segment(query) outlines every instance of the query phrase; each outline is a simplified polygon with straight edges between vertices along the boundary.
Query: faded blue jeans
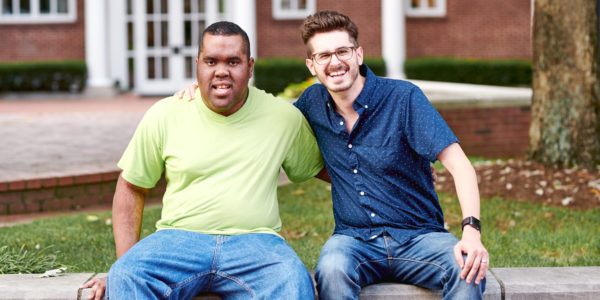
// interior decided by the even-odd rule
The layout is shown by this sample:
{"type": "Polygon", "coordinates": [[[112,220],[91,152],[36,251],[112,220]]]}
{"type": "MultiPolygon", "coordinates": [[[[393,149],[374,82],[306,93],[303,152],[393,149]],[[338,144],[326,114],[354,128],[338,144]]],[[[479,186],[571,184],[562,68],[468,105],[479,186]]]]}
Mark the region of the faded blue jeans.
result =
{"type": "Polygon", "coordinates": [[[363,241],[346,235],[334,234],[326,243],[322,249],[315,275],[319,299],[357,299],[362,287],[370,284],[387,281],[392,282],[399,282],[436,290],[442,290],[443,299],[481,299],[485,288],[485,277],[477,286],[473,282],[469,283],[460,278],[461,269],[455,259],[453,248],[458,241],[451,233],[435,232],[421,235],[402,245],[398,243],[387,234],[368,241],[363,241]]]}
{"type": "Polygon", "coordinates": [[[109,272],[107,282],[107,299],[190,299],[202,292],[210,292],[220,295],[222,299],[315,299],[312,280],[306,268],[291,247],[281,238],[272,234],[247,234],[231,236],[218,236],[179,230],[160,230],[141,240],[114,263],[109,272]]]}

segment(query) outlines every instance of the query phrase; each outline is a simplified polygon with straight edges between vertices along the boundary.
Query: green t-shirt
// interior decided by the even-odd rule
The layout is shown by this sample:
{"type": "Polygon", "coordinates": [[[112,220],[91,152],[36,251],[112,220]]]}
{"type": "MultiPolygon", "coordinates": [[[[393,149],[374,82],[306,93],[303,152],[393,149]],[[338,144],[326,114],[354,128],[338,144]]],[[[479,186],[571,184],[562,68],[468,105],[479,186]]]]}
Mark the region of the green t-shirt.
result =
{"type": "MultiPolygon", "coordinates": [[[[249,96],[239,111],[226,117],[213,112],[200,100],[188,102],[171,97],[160,100],[146,112],[118,165],[123,170],[122,177],[134,185],[146,188],[154,187],[164,170],[167,181],[167,188],[164,195],[161,219],[156,223],[157,229],[180,229],[209,234],[234,235],[248,233],[278,233],[281,227],[277,198],[277,183],[282,165],[291,181],[304,181],[316,175],[324,166],[313,132],[301,112],[290,104],[253,87],[249,87],[249,96]]],[[[197,89],[196,100],[201,98],[197,89]]]]}

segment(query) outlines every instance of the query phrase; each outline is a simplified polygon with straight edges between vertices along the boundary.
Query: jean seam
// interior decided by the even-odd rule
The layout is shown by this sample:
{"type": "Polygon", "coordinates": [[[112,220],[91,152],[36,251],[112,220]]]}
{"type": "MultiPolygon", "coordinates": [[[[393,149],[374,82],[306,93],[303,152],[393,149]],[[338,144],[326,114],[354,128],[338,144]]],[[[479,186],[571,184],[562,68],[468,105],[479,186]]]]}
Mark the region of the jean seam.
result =
{"type": "Polygon", "coordinates": [[[185,285],[197,279],[206,275],[213,274],[213,272],[202,272],[204,273],[199,273],[184,280],[180,282],[172,284],[169,285],[170,290],[164,294],[162,295],[166,298],[167,298],[169,297],[173,290],[180,288],[185,285]]]}
{"type": "Polygon", "coordinates": [[[230,275],[226,273],[218,271],[216,271],[216,275],[226,278],[233,281],[249,292],[252,296],[253,297],[255,297],[255,295],[254,291],[241,280],[236,277],[230,275]]]}

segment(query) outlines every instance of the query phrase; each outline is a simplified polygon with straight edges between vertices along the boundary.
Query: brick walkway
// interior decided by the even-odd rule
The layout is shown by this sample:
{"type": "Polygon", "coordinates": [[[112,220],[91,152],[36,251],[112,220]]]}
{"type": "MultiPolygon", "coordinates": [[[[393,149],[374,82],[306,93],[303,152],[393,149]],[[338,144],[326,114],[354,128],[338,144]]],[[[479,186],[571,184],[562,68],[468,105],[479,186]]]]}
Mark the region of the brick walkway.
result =
{"type": "Polygon", "coordinates": [[[158,98],[143,98],[128,94],[123,94],[111,99],[22,99],[0,100],[0,135],[2,139],[0,146],[0,182],[36,178],[43,178],[68,175],[87,174],[116,170],[116,163],[126,146],[143,114],[158,98]]]}

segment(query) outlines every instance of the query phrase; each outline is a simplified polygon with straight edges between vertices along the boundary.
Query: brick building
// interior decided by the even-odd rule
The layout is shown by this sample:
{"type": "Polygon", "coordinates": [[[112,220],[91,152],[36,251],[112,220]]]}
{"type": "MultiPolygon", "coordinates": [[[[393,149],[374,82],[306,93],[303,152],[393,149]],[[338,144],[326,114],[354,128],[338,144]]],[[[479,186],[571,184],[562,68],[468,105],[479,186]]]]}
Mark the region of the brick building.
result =
{"type": "Polygon", "coordinates": [[[122,89],[132,88],[139,94],[170,94],[174,89],[194,80],[194,61],[199,33],[205,25],[220,20],[231,20],[241,25],[250,35],[253,57],[304,57],[305,53],[298,29],[304,16],[319,10],[337,10],[350,16],[359,26],[359,41],[367,56],[383,56],[388,66],[388,74],[392,77],[402,77],[402,65],[405,57],[442,56],[486,58],[530,58],[532,54],[530,32],[531,2],[520,0],[254,0],[182,0],[178,1],[156,0],[2,0],[0,19],[0,62],[18,61],[74,59],[87,61],[89,75],[88,86],[95,88],[109,88],[117,82],[122,89]]]}

